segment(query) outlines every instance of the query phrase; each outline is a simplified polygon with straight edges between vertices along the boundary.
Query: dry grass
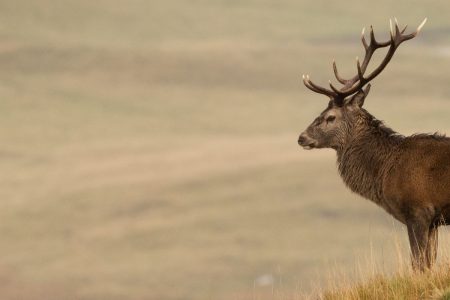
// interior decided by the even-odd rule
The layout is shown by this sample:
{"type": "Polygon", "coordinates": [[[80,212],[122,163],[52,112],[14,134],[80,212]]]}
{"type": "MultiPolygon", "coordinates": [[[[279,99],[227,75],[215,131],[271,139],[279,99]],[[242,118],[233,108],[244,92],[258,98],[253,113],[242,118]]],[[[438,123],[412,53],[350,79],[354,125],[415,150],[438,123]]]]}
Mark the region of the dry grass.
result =
{"type": "Polygon", "coordinates": [[[448,262],[423,273],[418,273],[410,271],[397,272],[393,275],[380,275],[372,276],[362,282],[355,282],[346,284],[337,288],[331,289],[324,292],[319,296],[319,299],[330,300],[336,300],[383,299],[449,299],[450,295],[450,272],[448,262]]]}
{"type": "MultiPolygon", "coordinates": [[[[395,259],[377,260],[373,245],[370,252],[356,258],[353,265],[353,271],[349,271],[348,265],[345,269],[341,265],[329,263],[322,275],[326,274],[327,278],[326,282],[315,283],[312,292],[305,291],[299,282],[295,289],[287,289],[283,282],[284,278],[280,275],[270,279],[272,283],[257,288],[259,282],[255,282],[253,291],[246,294],[236,295],[235,299],[251,299],[266,300],[270,299],[285,300],[317,299],[326,300],[341,300],[404,299],[413,300],[417,299],[444,300],[450,298],[450,271],[448,267],[450,263],[448,252],[439,253],[437,264],[430,270],[423,272],[414,272],[410,265],[410,260],[406,255],[409,251],[408,247],[403,243],[399,232],[392,232],[388,240],[395,246],[395,259]]],[[[449,244],[448,235],[440,246],[448,250],[449,244]]],[[[267,276],[261,280],[267,282],[267,276]]]]}
{"type": "MultiPolygon", "coordinates": [[[[312,298],[327,300],[336,300],[385,299],[448,299],[450,296],[450,270],[448,267],[450,263],[450,258],[447,250],[439,253],[437,264],[430,270],[423,272],[417,272],[413,271],[410,265],[410,259],[407,255],[409,251],[408,247],[402,243],[398,233],[394,233],[390,239],[395,246],[396,259],[390,262],[392,268],[387,270],[385,265],[375,261],[373,256],[373,252],[363,260],[359,260],[357,267],[351,277],[348,273],[335,271],[330,276],[327,284],[329,288],[318,287],[312,298]]],[[[441,243],[441,249],[448,249],[449,245],[449,241],[446,236],[441,243]]]]}

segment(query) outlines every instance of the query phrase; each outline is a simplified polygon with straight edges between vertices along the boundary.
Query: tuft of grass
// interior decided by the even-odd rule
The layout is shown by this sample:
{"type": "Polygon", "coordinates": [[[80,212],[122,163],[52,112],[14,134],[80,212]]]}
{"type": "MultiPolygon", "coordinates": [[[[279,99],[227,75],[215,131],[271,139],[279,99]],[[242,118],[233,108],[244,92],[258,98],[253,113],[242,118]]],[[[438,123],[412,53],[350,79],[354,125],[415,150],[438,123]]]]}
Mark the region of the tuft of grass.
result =
{"type": "MultiPolygon", "coordinates": [[[[409,252],[405,244],[401,243],[401,237],[394,232],[391,239],[396,249],[396,258],[390,262],[394,271],[388,271],[385,267],[374,260],[373,254],[373,244],[370,256],[363,260],[358,260],[357,267],[352,275],[339,272],[335,269],[333,274],[328,278],[328,288],[318,288],[312,298],[326,300],[376,299],[450,299],[450,262],[450,258],[447,251],[441,252],[436,265],[431,269],[424,272],[413,271],[410,265],[410,257],[404,254],[409,252]]],[[[445,246],[445,251],[449,246],[445,246]]]]}
{"type": "Polygon", "coordinates": [[[354,283],[346,284],[338,288],[333,288],[325,291],[320,294],[318,299],[331,300],[335,300],[344,299],[348,300],[355,299],[450,299],[450,270],[447,262],[433,269],[422,273],[409,270],[405,272],[399,272],[391,276],[379,274],[373,276],[362,283],[354,283]]]}

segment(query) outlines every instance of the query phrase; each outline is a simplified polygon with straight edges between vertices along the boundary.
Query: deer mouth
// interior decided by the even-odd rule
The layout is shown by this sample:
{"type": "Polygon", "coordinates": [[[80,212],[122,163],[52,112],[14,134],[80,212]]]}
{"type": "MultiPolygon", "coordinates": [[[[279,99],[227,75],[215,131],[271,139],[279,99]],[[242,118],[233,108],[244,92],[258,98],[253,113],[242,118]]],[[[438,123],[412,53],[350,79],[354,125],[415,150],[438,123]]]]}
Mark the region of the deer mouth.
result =
{"type": "Polygon", "coordinates": [[[302,147],[307,150],[310,150],[316,147],[317,147],[317,145],[316,141],[315,141],[310,138],[305,134],[301,134],[298,140],[298,144],[302,147]]]}
{"type": "Polygon", "coordinates": [[[306,145],[300,145],[304,148],[303,149],[307,150],[311,150],[311,149],[315,148],[315,143],[311,143],[306,145]]]}

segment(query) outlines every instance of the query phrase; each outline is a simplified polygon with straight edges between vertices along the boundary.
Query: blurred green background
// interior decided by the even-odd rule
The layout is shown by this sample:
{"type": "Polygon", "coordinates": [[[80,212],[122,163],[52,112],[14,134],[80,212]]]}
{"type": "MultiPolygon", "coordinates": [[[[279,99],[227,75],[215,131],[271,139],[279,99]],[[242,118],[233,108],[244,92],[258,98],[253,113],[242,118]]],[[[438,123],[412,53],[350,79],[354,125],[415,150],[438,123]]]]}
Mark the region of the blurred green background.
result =
{"type": "Polygon", "coordinates": [[[5,299],[250,299],[269,297],[274,290],[298,297],[316,287],[320,288],[334,269],[351,272],[366,255],[389,271],[393,269],[396,253],[392,236],[400,236],[400,245],[407,245],[403,228],[378,207],[346,190],[336,170],[335,155],[331,150],[303,151],[297,144],[298,135],[328,103],[325,97],[310,92],[301,83],[301,74],[308,73],[315,82],[324,84],[333,77],[331,63],[334,57],[344,77],[355,74],[355,56],[363,56],[359,32],[373,23],[378,38],[388,38],[389,18],[396,16],[401,24],[418,25],[425,16],[429,19],[419,37],[402,45],[385,71],[375,80],[365,108],[401,133],[450,131],[450,4],[446,1],[324,1],[265,0],[92,1],[0,1],[0,186],[0,298],[5,299]]]}

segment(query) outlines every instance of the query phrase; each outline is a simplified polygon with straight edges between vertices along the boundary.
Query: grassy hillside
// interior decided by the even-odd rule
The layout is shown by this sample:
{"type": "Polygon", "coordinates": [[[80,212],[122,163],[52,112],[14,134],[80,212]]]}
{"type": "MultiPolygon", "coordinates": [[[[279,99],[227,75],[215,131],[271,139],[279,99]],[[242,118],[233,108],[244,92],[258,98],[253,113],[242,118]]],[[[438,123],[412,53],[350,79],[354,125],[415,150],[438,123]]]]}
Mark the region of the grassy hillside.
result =
{"type": "Polygon", "coordinates": [[[326,105],[325,98],[313,94],[300,84],[301,73],[310,73],[312,78],[322,84],[332,76],[331,61],[335,57],[344,75],[355,73],[354,56],[361,56],[360,29],[373,23],[380,37],[387,37],[388,17],[397,16],[402,23],[419,24],[425,15],[430,19],[420,37],[401,47],[389,67],[374,83],[366,107],[401,133],[450,131],[450,104],[449,5],[441,1],[395,1],[331,3],[327,1],[205,1],[43,1],[0,1],[0,167],[0,299],[228,299],[270,295],[274,281],[286,291],[311,291],[311,281],[318,285],[327,280],[323,270],[334,264],[345,270],[353,269],[356,257],[369,253],[372,246],[374,260],[384,262],[389,271],[396,247],[386,237],[402,229],[380,209],[346,190],[337,174],[333,151],[302,151],[297,145],[297,136],[326,105]]]}
{"type": "Polygon", "coordinates": [[[336,300],[340,299],[344,300],[375,299],[426,299],[445,300],[450,299],[450,273],[447,267],[441,267],[422,274],[409,272],[400,274],[390,277],[380,275],[372,278],[364,283],[356,284],[354,283],[346,288],[340,288],[325,292],[319,296],[320,299],[329,300],[336,300]]]}

